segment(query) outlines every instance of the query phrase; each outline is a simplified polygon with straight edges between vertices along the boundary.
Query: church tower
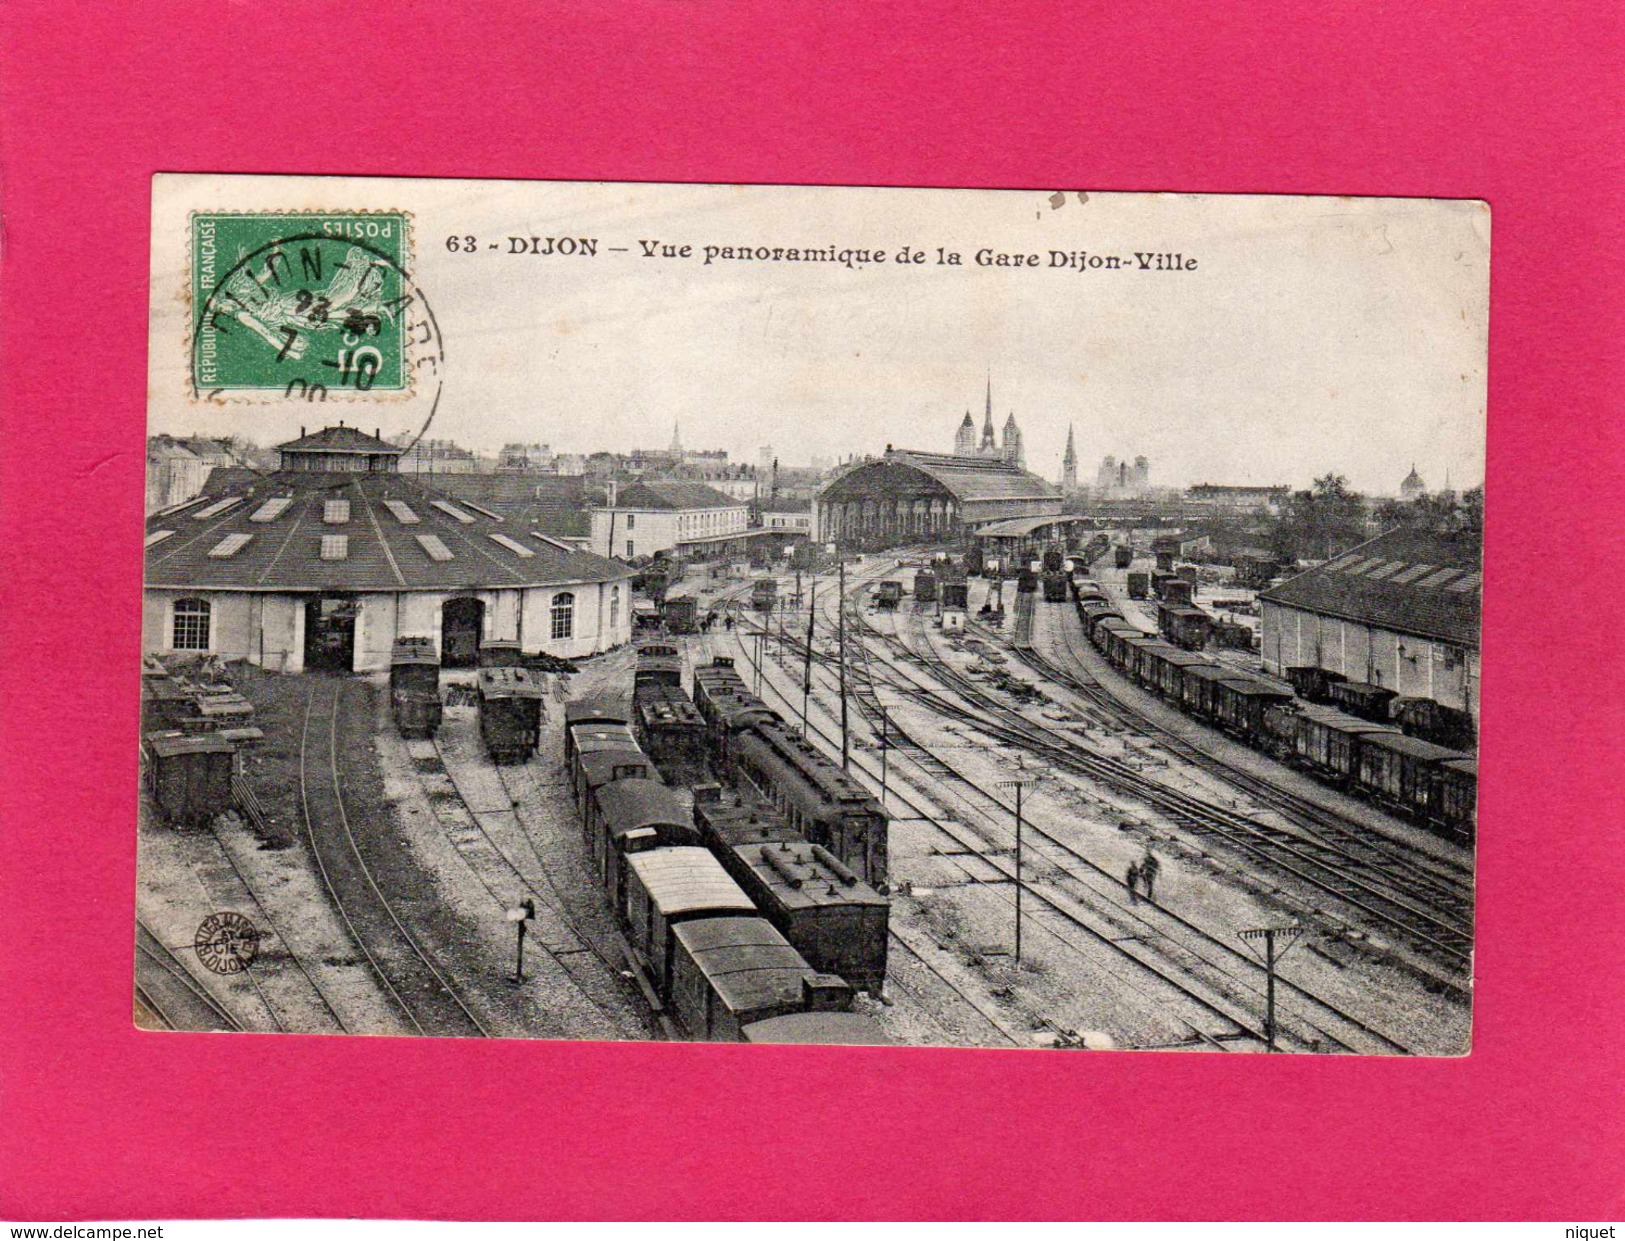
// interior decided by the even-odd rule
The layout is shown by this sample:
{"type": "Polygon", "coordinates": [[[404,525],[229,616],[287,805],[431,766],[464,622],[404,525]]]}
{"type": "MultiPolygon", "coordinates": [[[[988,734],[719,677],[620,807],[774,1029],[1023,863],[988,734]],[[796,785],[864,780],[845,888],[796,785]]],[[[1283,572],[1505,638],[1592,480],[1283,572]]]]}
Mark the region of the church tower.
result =
{"type": "Polygon", "coordinates": [[[674,419],[674,428],[672,440],[669,452],[671,456],[676,462],[681,463],[683,458],[683,449],[680,437],[680,423],[674,419]]]}
{"type": "Polygon", "coordinates": [[[976,456],[976,428],[972,417],[967,408],[955,438],[954,455],[966,457],[976,456]]]}
{"type": "Polygon", "coordinates": [[[1012,411],[1008,416],[1002,431],[1002,454],[1003,459],[1019,468],[1025,469],[1025,459],[1021,433],[1012,411]]]}
{"type": "Polygon", "coordinates": [[[1078,491],[1077,460],[1075,449],[1073,427],[1069,424],[1068,434],[1062,464],[1061,488],[1064,495],[1071,495],[1078,491]]]}
{"type": "Polygon", "coordinates": [[[991,381],[989,377],[987,391],[985,412],[980,444],[979,455],[985,457],[998,457],[999,453],[992,418],[991,395],[991,381]]]}

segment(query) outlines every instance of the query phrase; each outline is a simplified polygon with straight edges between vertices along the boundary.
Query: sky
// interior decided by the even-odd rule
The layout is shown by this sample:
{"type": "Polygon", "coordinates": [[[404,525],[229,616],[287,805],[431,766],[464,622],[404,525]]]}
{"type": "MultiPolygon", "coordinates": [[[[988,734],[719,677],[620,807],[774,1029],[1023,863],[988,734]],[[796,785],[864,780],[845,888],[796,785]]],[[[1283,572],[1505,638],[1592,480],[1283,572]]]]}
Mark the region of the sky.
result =
{"type": "Polygon", "coordinates": [[[152,432],[244,435],[266,445],[338,419],[387,434],[419,430],[430,408],[426,383],[412,400],[198,402],[188,390],[188,213],[205,210],[406,210],[412,217],[411,275],[439,325],[445,361],[428,434],[490,452],[509,442],[543,442],[564,453],[667,446],[678,423],[685,448],[722,448],[751,463],[766,444],[786,466],[895,447],[946,451],[967,408],[980,424],[989,379],[997,427],[1012,410],[1023,432],[1029,469],[1055,480],[1070,425],[1086,483],[1104,455],[1150,458],[1153,483],[1306,484],[1331,470],[1366,492],[1391,494],[1414,463],[1430,486],[1479,484],[1484,472],[1489,208],[1471,201],[997,191],[188,176],[155,177],[149,405],[152,432]],[[705,246],[885,251],[883,263],[705,258],[705,246]],[[514,238],[595,238],[596,257],[511,253],[514,238]],[[1080,252],[1121,261],[1117,268],[1055,265],[1052,255],[1080,252]],[[692,247],[689,258],[644,257],[642,241],[692,247]],[[978,251],[1025,257],[1018,267],[977,264],[978,251]],[[1154,271],[1135,255],[1180,255],[1154,271]],[[474,251],[447,248],[448,237],[475,237],[474,251]],[[962,256],[958,266],[937,262],[939,248],[962,256]],[[897,263],[898,250],[922,254],[923,263],[897,263]]]}

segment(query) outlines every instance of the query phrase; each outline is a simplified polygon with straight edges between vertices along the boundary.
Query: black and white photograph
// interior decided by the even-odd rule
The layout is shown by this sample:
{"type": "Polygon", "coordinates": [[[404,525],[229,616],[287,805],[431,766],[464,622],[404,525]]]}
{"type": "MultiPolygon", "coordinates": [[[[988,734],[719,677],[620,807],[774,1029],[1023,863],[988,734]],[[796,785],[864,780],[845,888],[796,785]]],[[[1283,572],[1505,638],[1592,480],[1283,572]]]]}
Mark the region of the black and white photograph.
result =
{"type": "Polygon", "coordinates": [[[133,1017],[145,1030],[918,1046],[1057,1051],[1463,1056],[1472,1049],[1490,208],[1471,200],[169,174],[153,178],[133,1017]]]}

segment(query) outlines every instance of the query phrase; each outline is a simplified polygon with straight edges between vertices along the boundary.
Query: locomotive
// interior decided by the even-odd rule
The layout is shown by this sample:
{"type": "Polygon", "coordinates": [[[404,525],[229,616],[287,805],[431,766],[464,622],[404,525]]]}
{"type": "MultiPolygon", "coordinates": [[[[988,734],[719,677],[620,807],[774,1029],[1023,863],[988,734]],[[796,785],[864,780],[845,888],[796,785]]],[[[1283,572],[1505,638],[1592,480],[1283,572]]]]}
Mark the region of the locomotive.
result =
{"type": "Polygon", "coordinates": [[[392,651],[390,677],[390,696],[393,721],[402,737],[432,737],[442,722],[443,708],[438,686],[440,662],[435,652],[433,638],[396,638],[392,651]]]}

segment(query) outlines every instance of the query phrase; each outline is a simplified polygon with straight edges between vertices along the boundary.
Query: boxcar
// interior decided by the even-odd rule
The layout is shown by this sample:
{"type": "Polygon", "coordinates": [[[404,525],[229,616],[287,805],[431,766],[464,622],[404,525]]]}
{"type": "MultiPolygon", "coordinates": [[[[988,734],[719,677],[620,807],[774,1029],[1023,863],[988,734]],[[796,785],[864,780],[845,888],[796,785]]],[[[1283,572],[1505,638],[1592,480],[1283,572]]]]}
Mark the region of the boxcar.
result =
{"type": "Polygon", "coordinates": [[[1126,579],[1126,586],[1128,597],[1133,600],[1143,600],[1148,597],[1150,581],[1150,574],[1142,571],[1128,573],[1126,579]]]}
{"type": "Polygon", "coordinates": [[[753,793],[749,794],[737,789],[724,790],[714,785],[695,790],[694,816],[696,827],[706,845],[719,852],[738,846],[782,841],[803,842],[804,838],[790,826],[786,817],[771,803],[753,793]]]}
{"type": "Polygon", "coordinates": [[[622,908],[625,900],[625,859],[629,855],[661,847],[701,845],[701,840],[694,826],[691,802],[683,793],[651,779],[624,778],[594,788],[587,810],[586,834],[598,876],[615,908],[622,908]]]}
{"type": "Polygon", "coordinates": [[[889,817],[877,800],[795,731],[780,722],[758,724],[737,736],[734,745],[736,778],[743,779],[784,812],[791,825],[813,843],[822,845],[867,882],[880,889],[886,882],[889,817]]]}
{"type": "Polygon", "coordinates": [[[1165,572],[1172,572],[1176,550],[1165,548],[1156,548],[1154,552],[1155,565],[1158,570],[1165,572]]]}
{"type": "Polygon", "coordinates": [[[1251,744],[1258,744],[1265,736],[1263,714],[1269,707],[1291,702],[1294,697],[1289,687],[1249,676],[1236,674],[1213,682],[1211,690],[1216,721],[1222,729],[1235,735],[1251,744]]]}
{"type": "Polygon", "coordinates": [[[968,607],[968,584],[964,581],[944,581],[941,586],[941,603],[944,610],[966,611],[968,607]]]}
{"type": "Polygon", "coordinates": [[[477,691],[477,699],[482,739],[493,761],[499,763],[525,762],[538,748],[543,707],[543,694],[538,679],[526,669],[513,667],[494,667],[480,669],[477,691]]]}
{"type": "Polygon", "coordinates": [[[870,1046],[892,1045],[896,1043],[869,1014],[852,1011],[808,1011],[762,1020],[745,1025],[742,1032],[743,1042],[755,1044],[870,1046]]]}
{"type": "Polygon", "coordinates": [[[1174,570],[1175,574],[1195,588],[1199,581],[1199,571],[1197,566],[1193,564],[1178,565],[1174,570]]]}
{"type": "Polygon", "coordinates": [[[1433,806],[1436,821],[1448,835],[1464,843],[1470,843],[1475,835],[1477,784],[1478,775],[1476,758],[1460,757],[1440,762],[1437,789],[1437,799],[1433,806]]]}
{"type": "Polygon", "coordinates": [[[1153,594],[1164,603],[1173,605],[1188,606],[1192,605],[1194,592],[1192,584],[1177,575],[1161,575],[1159,580],[1154,583],[1153,594]]]}
{"type": "Polygon", "coordinates": [[[1133,548],[1127,545],[1117,545],[1114,549],[1114,564],[1117,569],[1128,569],[1133,561],[1133,548]]]}
{"type": "Polygon", "coordinates": [[[1396,696],[1395,691],[1378,685],[1344,680],[1329,684],[1329,695],[1331,702],[1351,714],[1373,721],[1384,722],[1389,721],[1389,704],[1396,696]]]}
{"type": "Polygon", "coordinates": [[[1218,722],[1215,688],[1218,682],[1235,676],[1235,670],[1225,665],[1217,664],[1203,664],[1192,666],[1184,670],[1181,680],[1179,704],[1186,713],[1201,721],[1213,724],[1218,722]]]}
{"type": "Polygon", "coordinates": [[[671,982],[676,950],[675,930],[681,924],[708,918],[755,917],[756,912],[748,897],[708,850],[698,847],[672,847],[627,854],[623,902],[619,907],[636,964],[642,968],[657,998],[664,1004],[671,999],[671,982]]]}
{"type": "Polygon", "coordinates": [[[879,997],[886,978],[889,902],[824,848],[800,839],[784,838],[776,841],[730,845],[716,851],[719,859],[761,912],[816,969],[843,977],[855,987],[879,997]]]}
{"type": "Polygon", "coordinates": [[[1204,649],[1212,629],[1212,618],[1203,610],[1188,606],[1160,604],[1157,611],[1159,633],[1170,642],[1186,650],[1195,651],[1204,649]]]}
{"type": "Polygon", "coordinates": [[[704,1041],[741,1042],[745,1025],[812,1011],[843,1010],[851,1007],[852,991],[842,979],[816,971],[767,921],[757,917],[714,917],[680,924],[673,930],[668,1009],[675,1023],[687,1038],[704,1041]]]}
{"type": "Polygon", "coordinates": [[[1068,580],[1065,574],[1059,570],[1043,574],[1042,581],[1043,599],[1047,602],[1063,602],[1067,599],[1068,580]]]}
{"type": "Polygon", "coordinates": [[[1361,741],[1358,774],[1358,785],[1379,801],[1409,814],[1423,822],[1435,821],[1439,815],[1434,805],[1439,796],[1439,771],[1441,763],[1465,759],[1469,756],[1396,732],[1367,735],[1361,741]]]}
{"type": "Polygon", "coordinates": [[[564,710],[564,756],[567,764],[574,758],[574,734],[575,727],[599,724],[617,724],[628,727],[631,723],[632,713],[630,705],[626,700],[610,696],[593,696],[573,700],[566,704],[564,710]]]}
{"type": "Polygon", "coordinates": [[[1190,668],[1208,666],[1211,662],[1204,656],[1169,645],[1159,644],[1155,646],[1148,644],[1139,651],[1142,682],[1160,696],[1173,702],[1180,701],[1184,675],[1190,668]]]}
{"type": "Polygon", "coordinates": [[[902,582],[894,580],[886,580],[879,583],[876,596],[876,604],[880,609],[889,610],[897,608],[902,596],[902,582]]]}
{"type": "Polygon", "coordinates": [[[1314,666],[1293,666],[1285,669],[1286,678],[1299,696],[1313,703],[1325,704],[1332,701],[1330,690],[1333,685],[1348,679],[1344,674],[1314,666]]]}
{"type": "Polygon", "coordinates": [[[481,643],[479,654],[479,663],[481,667],[522,667],[524,663],[524,655],[518,640],[492,640],[481,643]]]}
{"type": "Polygon", "coordinates": [[[402,737],[432,737],[442,722],[443,708],[438,686],[440,666],[432,638],[398,638],[393,645],[390,676],[391,709],[394,722],[402,737]]]}
{"type": "Polygon", "coordinates": [[[1062,571],[1063,553],[1061,548],[1052,545],[1043,550],[1041,560],[1043,573],[1057,573],[1062,571]]]}
{"type": "Polygon", "coordinates": [[[1444,706],[1430,699],[1420,698],[1397,698],[1389,704],[1390,716],[1406,733],[1448,748],[1467,750],[1476,746],[1476,731],[1471,714],[1461,710],[1444,706]]]}
{"type": "Polygon", "coordinates": [[[936,574],[929,570],[921,570],[916,573],[913,584],[914,597],[917,603],[931,603],[937,600],[938,593],[937,589],[938,581],[936,574]]]}
{"type": "Polygon", "coordinates": [[[640,689],[635,708],[635,732],[642,747],[669,783],[690,787],[709,781],[713,774],[710,764],[706,721],[682,686],[654,685],[640,689]]]}
{"type": "Polygon", "coordinates": [[[1271,752],[1309,770],[1341,787],[1349,784],[1357,777],[1359,748],[1363,739],[1369,735],[1395,732],[1391,727],[1360,719],[1324,705],[1298,702],[1270,707],[1265,713],[1264,730],[1271,752]]]}
{"type": "Polygon", "coordinates": [[[777,601],[778,583],[775,578],[761,578],[753,584],[751,596],[752,608],[758,612],[769,613],[773,611],[777,601]]]}
{"type": "Polygon", "coordinates": [[[689,634],[695,632],[697,617],[697,601],[691,596],[666,597],[661,606],[661,617],[667,631],[674,634],[689,634]]]}
{"type": "Polygon", "coordinates": [[[149,786],[161,814],[172,823],[190,826],[205,826],[232,805],[231,779],[235,762],[235,748],[231,743],[211,734],[187,734],[160,732],[147,735],[144,748],[149,786]]]}
{"type": "Polygon", "coordinates": [[[645,753],[631,739],[615,747],[589,750],[579,747],[570,771],[571,789],[581,811],[583,828],[586,824],[587,808],[597,788],[620,779],[659,779],[659,774],[645,753]]]}
{"type": "Polygon", "coordinates": [[[683,659],[677,648],[668,644],[654,643],[643,643],[638,648],[633,679],[634,698],[641,694],[647,686],[667,686],[681,688],[683,681],[683,659]]]}

